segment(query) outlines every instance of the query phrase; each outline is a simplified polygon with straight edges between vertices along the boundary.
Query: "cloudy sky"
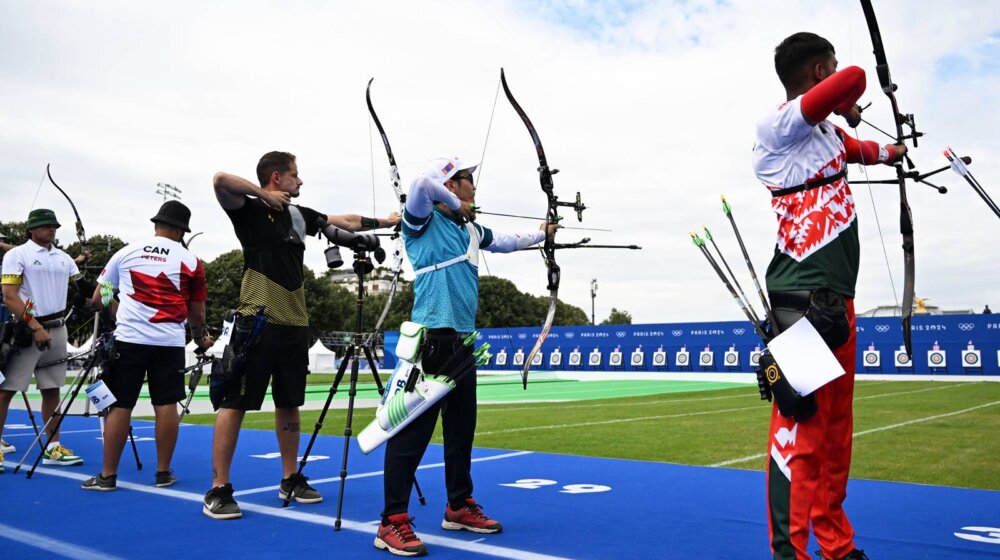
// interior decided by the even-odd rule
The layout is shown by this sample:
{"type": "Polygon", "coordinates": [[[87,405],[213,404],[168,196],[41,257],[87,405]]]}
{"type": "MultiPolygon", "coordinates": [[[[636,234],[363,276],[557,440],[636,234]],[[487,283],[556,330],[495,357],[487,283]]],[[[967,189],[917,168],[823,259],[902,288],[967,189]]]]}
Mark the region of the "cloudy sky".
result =
{"type": "MultiPolygon", "coordinates": [[[[220,169],[252,179],[257,159],[268,150],[296,153],[304,188],[297,202],[324,212],[386,215],[397,206],[388,183],[387,160],[363,102],[367,80],[374,76],[373,97],[406,184],[431,156],[452,155],[478,160],[485,153],[477,197],[484,210],[542,216],[546,203],[538,185],[535,153],[524,126],[502,95],[494,106],[500,68],[505,67],[509,85],[537,128],[551,165],[562,170],[555,178],[556,193],[570,199],[579,190],[588,206],[582,226],[614,229],[612,233],[562,231],[561,242],[591,236],[595,243],[638,243],[644,251],[561,251],[562,300],[590,310],[590,278],[598,278],[597,320],[618,306],[643,323],[738,319],[740,314],[686,233],[705,224],[712,228],[737,271],[745,270],[718,199],[727,194],[759,272],[763,273],[774,247],[775,227],[767,192],[755,181],[750,164],[754,122],[784,95],[772,67],[773,48],[785,35],[808,29],[832,40],[842,67],[856,63],[869,71],[868,118],[888,129],[892,127],[886,97],[878,90],[867,27],[856,0],[788,1],[342,2],[275,1],[67,2],[0,0],[0,160],[3,220],[24,219],[31,207],[51,207],[70,225],[70,207],[42,178],[46,164],[75,201],[89,234],[111,233],[130,240],[152,231],[148,220],[160,203],[156,183],[176,185],[193,211],[192,230],[205,232],[191,247],[208,260],[239,245],[211,191],[211,176],[220,169]]],[[[902,111],[915,113],[924,137],[912,157],[924,171],[946,164],[940,151],[947,145],[973,157],[977,179],[1000,198],[1000,26],[993,1],[911,2],[885,0],[876,7],[902,111]]],[[[909,188],[916,229],[917,295],[947,309],[981,309],[986,302],[1000,308],[996,278],[1000,223],[959,177],[949,172],[938,177],[952,190],[945,197],[921,185],[909,188]]],[[[900,298],[903,273],[896,187],[856,187],[863,252],[857,309],[894,303],[890,269],[900,298]]],[[[544,267],[536,253],[485,256],[490,274],[514,280],[523,291],[546,294],[544,267]]],[[[483,223],[503,232],[535,229],[533,222],[484,217],[483,223]]],[[[306,264],[322,271],[322,244],[313,240],[306,264]]],[[[891,168],[870,168],[871,178],[891,176],[891,168]]],[[[886,140],[863,126],[862,138],[886,140]]]]}

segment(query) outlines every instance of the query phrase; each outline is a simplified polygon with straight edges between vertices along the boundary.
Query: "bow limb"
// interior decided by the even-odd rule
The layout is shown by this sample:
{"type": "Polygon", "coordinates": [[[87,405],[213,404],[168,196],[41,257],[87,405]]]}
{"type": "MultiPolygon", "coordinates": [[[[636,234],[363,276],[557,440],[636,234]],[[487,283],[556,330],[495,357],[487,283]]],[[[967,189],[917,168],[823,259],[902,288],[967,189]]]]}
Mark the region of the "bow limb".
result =
{"type": "MultiPolygon", "coordinates": [[[[386,303],[367,341],[371,343],[378,333],[386,318],[397,290],[402,267],[404,247],[401,235],[401,225],[397,224],[392,235],[394,240],[392,278],[386,303]]],[[[366,89],[366,103],[371,116],[376,125],[384,145],[390,165],[390,179],[393,190],[399,205],[399,212],[401,216],[405,208],[406,195],[401,188],[401,181],[395,159],[386,133],[374,109],[370,95],[370,88],[374,78],[371,78],[366,89]]]]}
{"type": "Polygon", "coordinates": [[[76,207],[69,195],[56,183],[51,174],[50,168],[51,164],[47,164],[46,169],[46,173],[51,183],[66,199],[70,205],[76,218],[75,227],[77,237],[81,245],[81,250],[84,250],[88,244],[83,224],[76,207]]]}
{"type": "MultiPolygon", "coordinates": [[[[903,238],[904,266],[904,289],[902,307],[902,325],[904,344],[907,354],[912,357],[912,337],[911,332],[915,277],[914,232],[911,209],[908,201],[906,187],[906,174],[900,160],[894,163],[900,195],[900,231],[903,238]]],[[[917,147],[917,138],[921,135],[915,129],[913,115],[901,115],[894,93],[897,87],[892,81],[880,31],[871,0],[861,0],[862,6],[873,44],[873,51],[876,61],[876,71],[882,91],[889,99],[895,124],[896,140],[898,144],[903,144],[908,138],[913,140],[913,146],[917,147]],[[912,129],[909,135],[904,134],[903,127],[905,123],[912,129]]]]}
{"type": "MultiPolygon", "coordinates": [[[[501,69],[501,82],[506,97],[527,128],[535,148],[539,164],[538,170],[541,189],[547,198],[546,225],[558,224],[559,218],[557,211],[560,203],[553,191],[553,171],[549,168],[541,141],[534,126],[509,89],[503,69],[501,69]]],[[[539,336],[525,363],[521,374],[523,387],[526,388],[528,374],[534,357],[540,350],[552,327],[556,309],[561,272],[555,258],[556,244],[553,234],[548,233],[550,228],[546,227],[546,237],[541,251],[547,270],[549,297],[549,308],[539,336]]],[[[578,213],[582,213],[582,204],[577,200],[578,213]]]]}

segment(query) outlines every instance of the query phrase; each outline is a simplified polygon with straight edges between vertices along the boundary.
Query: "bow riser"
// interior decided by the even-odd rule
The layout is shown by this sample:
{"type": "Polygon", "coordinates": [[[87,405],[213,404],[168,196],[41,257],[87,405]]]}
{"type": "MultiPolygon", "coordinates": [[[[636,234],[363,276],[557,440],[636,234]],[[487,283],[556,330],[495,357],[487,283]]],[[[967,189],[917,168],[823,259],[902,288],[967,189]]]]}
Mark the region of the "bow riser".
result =
{"type": "MultiPolygon", "coordinates": [[[[904,266],[904,292],[901,312],[904,344],[907,354],[912,357],[912,341],[911,336],[912,312],[915,284],[915,263],[912,212],[908,202],[906,190],[906,175],[901,160],[894,163],[900,195],[900,231],[903,238],[904,266]]],[[[896,142],[903,145],[906,139],[912,139],[915,148],[917,144],[917,139],[922,133],[916,132],[914,115],[904,115],[900,113],[895,94],[897,87],[892,81],[882,39],[871,0],[861,0],[861,2],[873,45],[873,53],[876,60],[876,73],[883,92],[889,100],[896,129],[896,142]],[[903,127],[904,123],[911,128],[911,135],[904,134],[903,127]]]]}

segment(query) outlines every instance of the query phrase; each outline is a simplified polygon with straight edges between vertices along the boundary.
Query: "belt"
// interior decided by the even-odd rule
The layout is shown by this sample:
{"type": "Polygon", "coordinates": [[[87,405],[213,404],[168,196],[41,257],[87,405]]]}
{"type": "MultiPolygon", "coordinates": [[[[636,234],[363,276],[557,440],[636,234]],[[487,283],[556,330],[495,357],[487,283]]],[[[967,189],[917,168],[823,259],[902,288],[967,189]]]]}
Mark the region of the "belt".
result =
{"type": "Polygon", "coordinates": [[[43,327],[48,329],[61,327],[66,324],[65,311],[61,311],[49,315],[41,316],[35,318],[43,327]]]}
{"type": "Polygon", "coordinates": [[[847,176],[847,170],[846,167],[834,175],[829,176],[813,181],[782,189],[771,191],[772,197],[776,198],[803,191],[812,189],[831,184],[847,176]]]}

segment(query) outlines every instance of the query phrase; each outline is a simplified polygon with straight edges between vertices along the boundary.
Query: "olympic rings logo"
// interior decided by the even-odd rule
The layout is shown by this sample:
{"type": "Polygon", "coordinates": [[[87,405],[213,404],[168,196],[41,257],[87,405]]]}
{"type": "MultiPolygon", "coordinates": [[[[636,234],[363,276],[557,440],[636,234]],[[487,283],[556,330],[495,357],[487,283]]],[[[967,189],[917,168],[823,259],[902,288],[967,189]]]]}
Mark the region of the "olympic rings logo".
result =
{"type": "Polygon", "coordinates": [[[742,336],[747,331],[743,328],[736,328],[732,331],[734,335],[738,336],[742,336]]]}
{"type": "Polygon", "coordinates": [[[568,332],[564,334],[565,338],[570,339],[574,338],[575,337],[575,333],[571,332],[568,332]]]}
{"type": "Polygon", "coordinates": [[[880,324],[875,327],[876,332],[882,333],[886,333],[890,330],[890,326],[888,325],[880,324]]]}
{"type": "Polygon", "coordinates": [[[673,330],[671,334],[675,337],[679,337],[683,335],[683,331],[681,330],[673,330]]]}
{"type": "Polygon", "coordinates": [[[622,338],[626,337],[627,333],[624,331],[618,331],[617,330],[616,335],[618,338],[622,338]]]}
{"type": "Polygon", "coordinates": [[[527,334],[523,333],[519,333],[521,334],[518,334],[518,339],[519,339],[523,340],[527,338],[527,334]]]}
{"type": "Polygon", "coordinates": [[[976,326],[972,323],[960,323],[958,326],[959,329],[967,332],[973,330],[976,326]]]}

